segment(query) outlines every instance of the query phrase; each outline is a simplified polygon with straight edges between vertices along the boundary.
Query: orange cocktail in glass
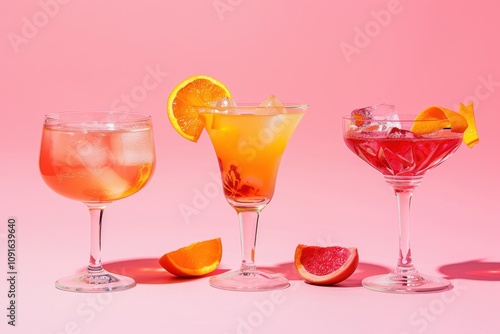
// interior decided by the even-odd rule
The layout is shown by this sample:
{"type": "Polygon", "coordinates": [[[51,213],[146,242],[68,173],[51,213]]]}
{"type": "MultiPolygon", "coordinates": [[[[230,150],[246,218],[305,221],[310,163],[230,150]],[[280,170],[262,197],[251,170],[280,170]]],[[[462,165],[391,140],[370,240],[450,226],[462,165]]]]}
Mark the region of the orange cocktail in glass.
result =
{"type": "Polygon", "coordinates": [[[210,278],[210,284],[214,287],[231,290],[252,291],[276,289],[289,286],[288,280],[284,277],[265,273],[258,270],[255,265],[255,250],[258,221],[261,210],[270,202],[273,196],[278,172],[281,159],[289,140],[307,108],[305,105],[292,106],[267,107],[259,106],[203,107],[196,108],[204,120],[204,124],[213,145],[218,160],[225,197],[238,214],[239,219],[242,250],[242,263],[240,269],[210,278]]]}

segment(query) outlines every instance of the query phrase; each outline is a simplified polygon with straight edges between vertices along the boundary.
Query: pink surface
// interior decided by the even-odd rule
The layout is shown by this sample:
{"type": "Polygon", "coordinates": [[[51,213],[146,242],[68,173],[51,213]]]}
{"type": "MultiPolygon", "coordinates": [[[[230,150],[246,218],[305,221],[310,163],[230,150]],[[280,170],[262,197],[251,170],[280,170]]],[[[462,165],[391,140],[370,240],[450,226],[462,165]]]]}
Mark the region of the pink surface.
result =
{"type": "Polygon", "coordinates": [[[7,3],[1,12],[2,90],[1,173],[4,177],[1,188],[0,261],[1,277],[7,276],[7,218],[17,217],[17,246],[16,327],[7,325],[8,287],[4,278],[0,286],[1,333],[106,333],[111,332],[226,333],[445,333],[498,333],[500,297],[500,229],[498,207],[500,179],[496,163],[500,97],[500,49],[498,42],[500,4],[495,1],[395,1],[315,2],[219,0],[199,1],[92,1],[33,0],[7,3]],[[285,101],[309,103],[311,107],[291,141],[282,161],[275,197],[262,214],[257,247],[257,264],[285,273],[292,280],[292,287],[277,292],[239,293],[210,289],[207,278],[178,281],[158,267],[156,260],[166,252],[196,241],[221,236],[225,248],[220,271],[237,267],[240,255],[236,216],[223,197],[218,181],[216,160],[206,133],[197,145],[184,140],[171,128],[164,110],[169,92],[181,79],[201,72],[225,82],[238,101],[258,101],[273,93],[285,101]],[[110,270],[131,275],[140,283],[134,289],[114,294],[91,295],[62,292],[54,288],[54,280],[87,265],[89,228],[85,206],[54,194],[41,180],[37,163],[43,114],[56,111],[112,108],[150,113],[154,121],[158,163],[152,182],[139,193],[108,207],[103,228],[103,260],[110,270]],[[360,280],[370,274],[385,272],[395,264],[397,253],[396,202],[381,176],[351,153],[342,142],[340,117],[354,108],[384,102],[395,104],[400,111],[414,112],[435,104],[451,108],[468,101],[474,101],[481,141],[472,151],[464,146],[445,164],[429,173],[413,199],[412,243],[415,263],[422,272],[450,277],[456,288],[445,293],[403,296],[378,293],[361,288],[360,280]],[[296,244],[358,246],[361,261],[357,273],[338,287],[318,287],[305,284],[291,267],[296,244]],[[188,207],[192,215],[180,214],[188,207]]]}

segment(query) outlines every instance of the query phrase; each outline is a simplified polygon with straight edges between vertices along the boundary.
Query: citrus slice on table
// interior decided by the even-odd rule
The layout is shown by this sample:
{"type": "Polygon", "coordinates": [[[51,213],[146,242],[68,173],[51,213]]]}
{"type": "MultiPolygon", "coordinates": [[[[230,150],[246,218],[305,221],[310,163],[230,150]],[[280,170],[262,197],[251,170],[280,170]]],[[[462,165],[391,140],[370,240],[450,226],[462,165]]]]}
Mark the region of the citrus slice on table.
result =
{"type": "Polygon", "coordinates": [[[474,114],[473,104],[471,102],[467,107],[461,103],[459,107],[459,113],[467,119],[468,126],[464,133],[463,138],[463,142],[471,148],[480,141],[479,140],[475,119],[474,114]]]}
{"type": "Polygon", "coordinates": [[[181,277],[192,277],[201,276],[212,272],[218,267],[222,257],[222,245],[220,237],[213,239],[193,243],[187,246],[165,254],[159,260],[160,265],[166,270],[172,274],[181,277]]]}
{"type": "Polygon", "coordinates": [[[308,246],[300,244],[296,247],[295,256],[295,266],[301,277],[311,284],[320,285],[332,285],[344,281],[354,273],[358,265],[359,259],[357,248],[353,247],[348,248],[337,246],[324,247],[316,246],[308,246]]]}
{"type": "Polygon", "coordinates": [[[196,143],[203,130],[204,125],[201,117],[193,106],[209,106],[213,103],[224,98],[231,98],[231,95],[226,86],[219,81],[211,77],[203,75],[195,75],[184,80],[175,87],[170,94],[167,105],[167,113],[170,121],[175,130],[182,136],[196,143]]]}

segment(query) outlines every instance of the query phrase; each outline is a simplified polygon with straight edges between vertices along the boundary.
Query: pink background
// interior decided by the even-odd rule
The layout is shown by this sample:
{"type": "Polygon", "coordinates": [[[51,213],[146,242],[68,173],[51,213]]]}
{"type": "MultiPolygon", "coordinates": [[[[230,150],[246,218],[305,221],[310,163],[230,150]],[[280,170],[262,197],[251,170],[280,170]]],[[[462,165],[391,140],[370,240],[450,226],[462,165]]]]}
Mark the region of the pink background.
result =
{"type": "Polygon", "coordinates": [[[0,269],[6,275],[6,218],[16,216],[18,249],[17,327],[6,325],[7,286],[2,278],[0,297],[1,333],[99,333],[115,332],[222,333],[332,332],[355,333],[498,333],[500,297],[500,229],[498,207],[500,179],[496,162],[500,98],[500,48],[498,42],[500,5],[495,1],[368,0],[303,2],[250,0],[160,1],[94,1],[31,0],[4,3],[0,23],[2,114],[1,159],[0,269]],[[235,215],[211,175],[219,171],[206,133],[197,145],[184,140],[170,127],[165,110],[168,94],[180,80],[200,72],[217,78],[228,86],[237,101],[259,101],[272,92],[284,101],[307,103],[311,106],[288,146],[282,162],[275,197],[262,214],[257,247],[257,264],[283,272],[292,280],[291,288],[274,293],[236,293],[209,288],[207,277],[194,280],[177,280],[157,266],[159,256],[195,241],[221,236],[225,248],[220,270],[235,268],[239,262],[239,239],[235,215]],[[88,256],[88,217],[83,205],[55,195],[41,180],[37,164],[43,114],[56,111],[113,108],[149,113],[153,116],[158,164],[153,180],[142,192],[111,205],[106,211],[103,232],[103,260],[109,269],[131,275],[140,283],[134,289],[114,294],[93,295],[62,292],[54,288],[54,280],[85,266],[88,256]],[[342,140],[340,116],[355,108],[383,102],[395,104],[400,112],[415,112],[434,104],[454,109],[461,102],[474,101],[481,143],[471,150],[464,146],[444,165],[428,173],[412,202],[412,242],[415,264],[424,273],[449,277],[457,287],[447,293],[401,296],[373,292],[360,287],[360,280],[369,274],[385,272],[394,266],[397,254],[396,202],[382,177],[347,150],[342,140]],[[291,265],[295,248],[298,244],[358,246],[361,262],[356,273],[339,286],[322,288],[303,283],[291,265]],[[181,216],[181,208],[197,209],[189,218],[181,216]]]}

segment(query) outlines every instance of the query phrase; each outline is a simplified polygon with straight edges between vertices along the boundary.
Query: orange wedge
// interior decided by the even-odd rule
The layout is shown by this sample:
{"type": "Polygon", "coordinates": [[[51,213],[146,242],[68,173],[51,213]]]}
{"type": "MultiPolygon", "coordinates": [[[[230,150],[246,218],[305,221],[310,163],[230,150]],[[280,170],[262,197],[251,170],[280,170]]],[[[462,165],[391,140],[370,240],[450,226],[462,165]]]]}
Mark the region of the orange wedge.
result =
{"type": "Polygon", "coordinates": [[[192,106],[209,106],[210,104],[223,98],[231,98],[231,95],[226,86],[219,81],[211,77],[203,75],[196,75],[188,78],[179,83],[172,91],[168,99],[167,112],[169,119],[174,128],[181,136],[196,143],[203,131],[204,124],[201,117],[192,106]]]}
{"type": "Polygon", "coordinates": [[[181,277],[193,277],[205,275],[217,269],[222,257],[222,245],[220,237],[213,239],[193,243],[187,246],[171,252],[167,253],[160,258],[159,263],[163,268],[172,274],[181,277]]]}
{"type": "Polygon", "coordinates": [[[463,133],[468,126],[466,118],[458,113],[442,107],[432,106],[419,113],[415,119],[415,122],[411,129],[411,131],[417,134],[427,134],[446,128],[451,128],[451,131],[463,133]]]}
{"type": "Polygon", "coordinates": [[[463,142],[471,148],[480,141],[479,140],[475,119],[474,114],[473,104],[471,102],[467,107],[461,103],[459,109],[459,113],[467,119],[468,126],[464,133],[463,138],[463,142]]]}

